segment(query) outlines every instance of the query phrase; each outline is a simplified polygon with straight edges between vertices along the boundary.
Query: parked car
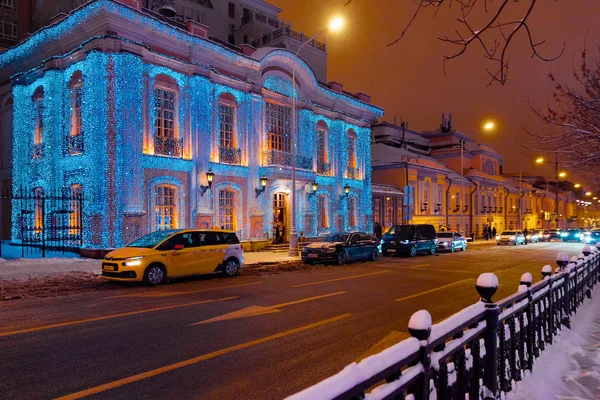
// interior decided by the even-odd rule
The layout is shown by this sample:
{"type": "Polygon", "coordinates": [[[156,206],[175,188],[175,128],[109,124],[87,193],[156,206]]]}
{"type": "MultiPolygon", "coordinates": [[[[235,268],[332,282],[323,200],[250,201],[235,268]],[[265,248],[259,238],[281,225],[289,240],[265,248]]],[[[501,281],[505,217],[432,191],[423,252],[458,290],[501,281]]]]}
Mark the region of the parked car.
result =
{"type": "Polygon", "coordinates": [[[528,233],[525,238],[526,240],[526,244],[529,243],[538,243],[539,241],[539,236],[537,232],[538,231],[532,231],[528,233]]]}
{"type": "Polygon", "coordinates": [[[400,225],[392,226],[384,236],[381,241],[382,254],[385,256],[399,254],[408,255],[412,257],[416,256],[420,252],[427,252],[430,254],[435,254],[437,250],[437,238],[435,229],[433,225],[425,224],[419,225],[400,225]]]}
{"type": "Polygon", "coordinates": [[[550,231],[548,230],[535,230],[531,232],[537,235],[539,241],[550,241],[550,231]]]}
{"type": "Polygon", "coordinates": [[[337,233],[328,235],[319,241],[310,244],[303,248],[301,254],[303,262],[310,263],[319,261],[324,262],[335,262],[340,265],[350,262],[365,259],[369,259],[375,262],[379,257],[379,242],[371,236],[362,232],[354,233],[337,233]]]}
{"type": "Polygon", "coordinates": [[[590,231],[590,235],[585,237],[585,241],[586,243],[594,245],[600,242],[600,229],[593,229],[590,231]]]}
{"type": "Polygon", "coordinates": [[[228,276],[235,276],[244,265],[243,249],[235,232],[215,229],[211,230],[179,229],[156,231],[140,238],[125,247],[117,249],[107,254],[102,263],[102,278],[119,281],[144,281],[149,284],[156,285],[164,282],[169,277],[176,277],[199,274],[223,273],[228,276]]]}
{"type": "Polygon", "coordinates": [[[438,251],[447,251],[454,252],[459,249],[466,252],[467,244],[466,238],[457,232],[437,232],[438,246],[438,251]]]}
{"type": "Polygon", "coordinates": [[[561,230],[560,236],[563,242],[574,241],[579,242],[583,242],[584,240],[585,235],[583,233],[580,229],[569,229],[565,230],[561,230]]]}
{"type": "Polygon", "coordinates": [[[526,244],[526,239],[521,231],[503,231],[500,235],[496,236],[496,240],[498,245],[509,244],[515,245],[522,244],[526,244]]]}
{"type": "Polygon", "coordinates": [[[560,229],[551,229],[549,230],[550,234],[550,240],[555,239],[561,239],[560,233],[561,233],[560,229]]]}

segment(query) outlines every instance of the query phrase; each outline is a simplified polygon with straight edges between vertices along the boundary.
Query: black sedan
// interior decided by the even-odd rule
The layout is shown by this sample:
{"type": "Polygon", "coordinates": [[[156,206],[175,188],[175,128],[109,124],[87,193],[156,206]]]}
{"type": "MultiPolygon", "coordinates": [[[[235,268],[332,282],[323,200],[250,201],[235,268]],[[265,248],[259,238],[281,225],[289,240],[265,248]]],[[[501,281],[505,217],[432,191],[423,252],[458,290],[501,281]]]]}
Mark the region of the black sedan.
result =
{"type": "Polygon", "coordinates": [[[560,238],[561,238],[563,242],[573,241],[582,242],[584,241],[584,234],[581,230],[577,229],[571,229],[567,230],[562,230],[560,233],[560,238]]]}
{"type": "Polygon", "coordinates": [[[363,259],[376,261],[379,257],[379,243],[371,236],[365,233],[359,232],[354,233],[337,233],[328,235],[319,241],[310,244],[303,248],[301,253],[303,261],[307,263],[322,262],[334,262],[340,265],[350,262],[363,259]]]}

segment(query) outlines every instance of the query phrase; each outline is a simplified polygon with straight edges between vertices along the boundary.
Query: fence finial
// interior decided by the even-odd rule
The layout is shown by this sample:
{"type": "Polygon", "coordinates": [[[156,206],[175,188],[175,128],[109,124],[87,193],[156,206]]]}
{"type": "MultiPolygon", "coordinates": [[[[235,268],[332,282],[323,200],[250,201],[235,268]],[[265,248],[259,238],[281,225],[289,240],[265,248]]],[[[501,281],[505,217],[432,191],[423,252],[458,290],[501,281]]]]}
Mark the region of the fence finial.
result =
{"type": "Polygon", "coordinates": [[[577,257],[578,262],[579,260],[583,261],[585,259],[585,255],[583,253],[579,253],[579,255],[577,257]]]}
{"type": "Polygon", "coordinates": [[[498,279],[496,275],[492,273],[482,273],[478,278],[476,284],[476,289],[484,303],[493,303],[492,298],[496,292],[498,288],[498,279]]]}
{"type": "Polygon", "coordinates": [[[430,314],[427,310],[420,310],[411,315],[408,325],[409,334],[419,340],[428,340],[431,332],[432,322],[432,318],[430,314]]]}
{"type": "Polygon", "coordinates": [[[546,277],[550,277],[552,274],[552,267],[549,265],[545,265],[542,269],[542,276],[544,280],[546,277]]]}
{"type": "Polygon", "coordinates": [[[522,275],[520,279],[520,284],[522,285],[526,285],[527,287],[531,287],[532,281],[532,277],[531,273],[528,272],[523,274],[522,275]]]}
{"type": "Polygon", "coordinates": [[[559,268],[562,269],[566,267],[569,263],[569,258],[567,254],[563,252],[559,252],[557,255],[556,260],[556,262],[559,268]]]}
{"type": "Polygon", "coordinates": [[[589,244],[585,244],[582,250],[582,252],[586,257],[590,255],[591,253],[591,248],[589,244]]]}

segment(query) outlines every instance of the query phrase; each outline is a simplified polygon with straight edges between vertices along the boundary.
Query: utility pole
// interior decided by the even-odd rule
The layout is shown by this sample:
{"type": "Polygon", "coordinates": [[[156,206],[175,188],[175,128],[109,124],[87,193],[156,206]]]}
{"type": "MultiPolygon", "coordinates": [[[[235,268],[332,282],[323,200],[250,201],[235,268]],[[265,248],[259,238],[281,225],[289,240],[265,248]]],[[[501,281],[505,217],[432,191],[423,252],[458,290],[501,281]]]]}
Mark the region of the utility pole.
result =
{"type": "Polygon", "coordinates": [[[556,228],[559,228],[558,223],[558,201],[559,197],[558,190],[559,185],[558,184],[558,177],[559,179],[558,172],[558,160],[557,153],[555,150],[555,179],[556,183],[555,194],[555,205],[554,212],[555,214],[556,228]]]}

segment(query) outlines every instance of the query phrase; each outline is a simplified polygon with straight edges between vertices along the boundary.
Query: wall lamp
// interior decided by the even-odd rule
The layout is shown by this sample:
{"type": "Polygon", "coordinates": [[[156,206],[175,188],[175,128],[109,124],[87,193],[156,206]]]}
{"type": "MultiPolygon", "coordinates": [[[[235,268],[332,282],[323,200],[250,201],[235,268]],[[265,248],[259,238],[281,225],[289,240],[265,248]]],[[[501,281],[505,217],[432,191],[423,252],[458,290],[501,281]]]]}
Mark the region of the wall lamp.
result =
{"type": "Polygon", "coordinates": [[[258,198],[258,196],[259,196],[265,191],[268,179],[264,176],[263,175],[260,179],[260,182],[261,188],[255,188],[256,197],[258,198]]]}
{"type": "Polygon", "coordinates": [[[340,200],[341,200],[348,197],[350,191],[350,187],[347,183],[343,188],[344,192],[344,194],[340,196],[340,200]]]}
{"type": "Polygon", "coordinates": [[[212,173],[212,170],[209,170],[206,174],[208,185],[200,185],[201,192],[201,196],[203,196],[207,190],[211,188],[212,186],[213,180],[215,175],[213,171],[212,173]]]}
{"type": "Polygon", "coordinates": [[[311,184],[311,186],[312,192],[308,193],[309,198],[310,197],[315,195],[318,189],[318,183],[315,181],[314,180],[311,184]]]}

